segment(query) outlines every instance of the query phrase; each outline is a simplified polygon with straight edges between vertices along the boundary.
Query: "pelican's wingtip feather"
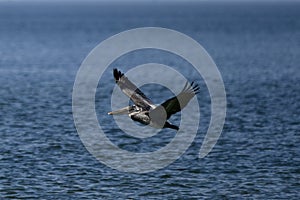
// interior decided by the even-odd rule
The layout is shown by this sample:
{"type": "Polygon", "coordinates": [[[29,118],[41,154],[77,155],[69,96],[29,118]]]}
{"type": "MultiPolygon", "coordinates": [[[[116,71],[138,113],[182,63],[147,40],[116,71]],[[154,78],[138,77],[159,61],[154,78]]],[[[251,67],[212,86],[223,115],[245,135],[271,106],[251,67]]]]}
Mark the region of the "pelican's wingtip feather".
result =
{"type": "Polygon", "coordinates": [[[119,81],[119,80],[124,74],[116,68],[113,69],[113,74],[116,81],[116,82],[119,81]]]}
{"type": "Polygon", "coordinates": [[[182,91],[185,92],[192,92],[196,94],[198,94],[200,89],[199,85],[193,81],[189,85],[187,81],[182,91]]]}

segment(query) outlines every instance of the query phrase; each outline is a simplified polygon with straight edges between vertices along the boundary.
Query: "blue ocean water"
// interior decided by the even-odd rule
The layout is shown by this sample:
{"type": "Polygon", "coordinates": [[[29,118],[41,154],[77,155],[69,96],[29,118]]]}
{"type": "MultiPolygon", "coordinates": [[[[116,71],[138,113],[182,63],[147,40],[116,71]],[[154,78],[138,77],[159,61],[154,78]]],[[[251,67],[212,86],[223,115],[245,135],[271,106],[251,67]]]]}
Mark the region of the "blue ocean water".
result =
{"type": "MultiPolygon", "coordinates": [[[[55,199],[113,199],[117,198],[148,199],[232,199],[298,199],[300,186],[300,89],[299,85],[300,79],[300,3],[165,3],[156,2],[145,4],[74,3],[0,2],[0,137],[0,197],[16,199],[26,198],[55,199]],[[106,38],[125,30],[147,26],[155,26],[173,29],[189,35],[205,47],[216,63],[223,77],[227,95],[227,116],[223,132],[216,146],[207,157],[200,160],[197,156],[210,120],[210,104],[209,95],[202,80],[198,80],[202,89],[198,99],[203,107],[201,115],[200,127],[196,138],[190,148],[176,161],[164,169],[146,174],[123,173],[112,169],[97,161],[85,148],[76,131],[72,114],[72,90],[76,74],[83,60],[94,47],[106,38]]],[[[124,135],[106,114],[110,107],[108,96],[114,85],[110,69],[117,67],[126,70],[139,64],[150,62],[157,62],[180,68],[185,75],[189,74],[187,63],[168,54],[163,54],[153,51],[134,52],[117,60],[108,70],[105,77],[107,85],[96,94],[97,100],[96,105],[98,117],[105,124],[108,137],[122,148],[133,151],[146,151],[163,146],[175,135],[169,130],[166,135],[146,143],[124,135]],[[100,105],[100,99],[105,99],[106,105],[100,105]]],[[[155,101],[168,97],[169,93],[161,87],[161,94],[152,94],[155,101]]],[[[147,93],[152,90],[151,85],[144,88],[147,93]]]]}

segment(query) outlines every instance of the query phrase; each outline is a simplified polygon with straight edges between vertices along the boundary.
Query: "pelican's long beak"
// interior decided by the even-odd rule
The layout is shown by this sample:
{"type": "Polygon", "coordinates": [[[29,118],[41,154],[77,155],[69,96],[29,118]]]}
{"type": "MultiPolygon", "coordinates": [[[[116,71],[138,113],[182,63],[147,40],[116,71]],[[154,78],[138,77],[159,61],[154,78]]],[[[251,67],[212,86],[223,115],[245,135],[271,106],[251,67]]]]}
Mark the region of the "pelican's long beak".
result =
{"type": "Polygon", "coordinates": [[[117,115],[128,114],[129,112],[130,106],[127,106],[127,107],[114,111],[107,113],[110,115],[117,115]]]}

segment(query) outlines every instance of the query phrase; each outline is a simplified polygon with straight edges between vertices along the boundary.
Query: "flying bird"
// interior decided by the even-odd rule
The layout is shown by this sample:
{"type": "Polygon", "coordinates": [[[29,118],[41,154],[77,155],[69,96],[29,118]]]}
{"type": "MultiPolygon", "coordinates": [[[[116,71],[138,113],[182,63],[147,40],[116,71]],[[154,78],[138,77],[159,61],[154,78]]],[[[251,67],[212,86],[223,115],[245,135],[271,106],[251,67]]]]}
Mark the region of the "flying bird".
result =
{"type": "Polygon", "coordinates": [[[187,81],[182,91],[178,95],[171,98],[165,101],[165,102],[158,106],[152,103],[152,101],[125,76],[122,72],[117,69],[113,69],[113,75],[116,83],[120,88],[124,94],[130,98],[134,104],[118,110],[107,113],[110,115],[128,114],[131,119],[135,121],[139,122],[145,125],[149,125],[155,128],[169,128],[179,130],[179,127],[170,123],[168,120],[172,115],[182,110],[189,102],[199,91],[198,85],[193,82],[190,85],[187,81]]]}

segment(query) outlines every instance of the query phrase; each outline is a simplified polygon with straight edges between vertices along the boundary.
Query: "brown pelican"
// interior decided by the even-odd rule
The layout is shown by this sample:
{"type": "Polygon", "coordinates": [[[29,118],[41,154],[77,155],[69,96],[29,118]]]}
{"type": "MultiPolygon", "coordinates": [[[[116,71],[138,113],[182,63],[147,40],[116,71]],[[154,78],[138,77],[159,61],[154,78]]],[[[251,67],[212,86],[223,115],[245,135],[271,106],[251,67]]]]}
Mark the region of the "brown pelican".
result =
{"type": "Polygon", "coordinates": [[[114,77],[117,84],[125,95],[126,95],[133,101],[134,105],[126,107],[116,111],[109,112],[108,115],[128,114],[131,119],[146,125],[149,125],[155,128],[169,128],[179,130],[178,126],[174,125],[167,121],[172,115],[180,111],[185,107],[188,103],[198,92],[199,88],[197,84],[192,83],[190,84],[186,83],[182,91],[178,95],[171,98],[166,101],[158,106],[152,103],[150,99],[146,97],[144,93],[143,93],[120,71],[114,68],[113,73],[114,77]]]}

